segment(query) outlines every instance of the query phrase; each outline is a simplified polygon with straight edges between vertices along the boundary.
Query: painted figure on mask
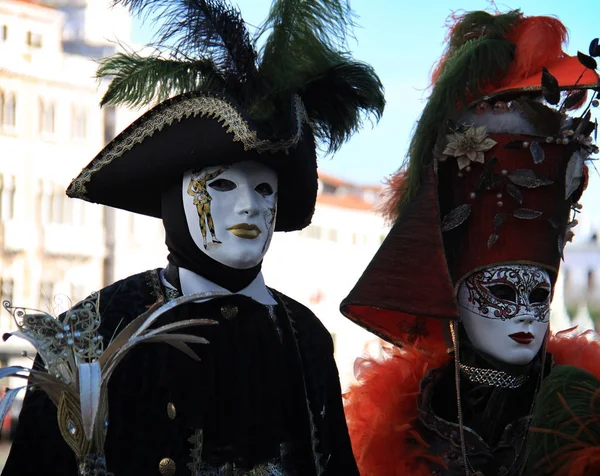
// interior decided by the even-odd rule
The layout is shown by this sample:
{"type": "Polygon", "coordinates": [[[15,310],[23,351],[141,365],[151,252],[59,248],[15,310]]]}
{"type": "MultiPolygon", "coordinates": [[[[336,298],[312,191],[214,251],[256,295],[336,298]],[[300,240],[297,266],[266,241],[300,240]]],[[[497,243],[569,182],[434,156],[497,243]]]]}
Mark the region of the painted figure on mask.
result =
{"type": "Polygon", "coordinates": [[[207,248],[207,225],[210,232],[213,243],[222,243],[216,238],[214,224],[211,212],[211,206],[210,204],[212,199],[211,195],[207,189],[207,182],[221,174],[224,169],[219,169],[210,173],[200,173],[188,178],[187,194],[193,197],[193,203],[197,211],[202,238],[202,244],[205,249],[207,248]]]}
{"type": "MultiPolygon", "coordinates": [[[[306,307],[265,284],[260,268],[274,232],[300,230],[309,225],[315,206],[317,190],[317,143],[333,153],[358,129],[365,116],[381,117],[385,103],[381,82],[370,66],[353,60],[345,51],[343,39],[352,14],[342,1],[301,2],[276,0],[263,27],[265,51],[255,51],[257,37],[251,37],[238,10],[225,1],[166,2],[170,6],[158,8],[157,2],[116,0],[138,13],[153,14],[161,26],[157,52],[168,51],[168,58],[121,53],[101,61],[98,76],[113,78],[102,104],[152,107],[106,146],[73,181],[67,191],[69,196],[161,219],[165,229],[168,266],[125,278],[97,292],[98,338],[120,344],[147,311],[158,307],[164,315],[146,331],[150,340],[128,352],[112,374],[106,388],[108,420],[102,421],[106,441],[90,450],[83,433],[73,426],[73,413],[56,404],[52,392],[29,388],[3,476],[77,475],[270,475],[293,476],[358,475],[345,421],[332,338],[314,314],[306,307]],[[171,334],[154,340],[152,331],[171,329],[171,334]],[[188,327],[199,319],[209,319],[212,325],[188,327]],[[286,15],[292,8],[299,15],[286,15]]],[[[86,310],[84,300],[58,320],[86,310]]],[[[96,374],[80,372],[88,381],[96,374]]],[[[79,399],[95,398],[87,392],[79,399]]],[[[35,368],[44,368],[39,357],[35,368]]]]}
{"type": "Polygon", "coordinates": [[[360,473],[365,475],[514,476],[537,474],[537,461],[531,458],[532,413],[545,414],[537,397],[541,384],[554,366],[575,365],[600,374],[594,362],[600,358],[600,346],[585,336],[550,333],[550,303],[565,243],[571,240],[581,206],[577,203],[587,184],[586,158],[598,150],[591,137],[596,127],[585,105],[594,100],[600,80],[591,57],[570,57],[562,51],[567,29],[552,17],[525,17],[519,10],[506,13],[469,12],[454,18],[446,51],[434,72],[432,93],[412,138],[408,167],[390,180],[388,214],[394,223],[385,241],[340,309],[348,318],[393,344],[383,359],[359,359],[358,382],[347,394],[346,416],[360,473]]]}

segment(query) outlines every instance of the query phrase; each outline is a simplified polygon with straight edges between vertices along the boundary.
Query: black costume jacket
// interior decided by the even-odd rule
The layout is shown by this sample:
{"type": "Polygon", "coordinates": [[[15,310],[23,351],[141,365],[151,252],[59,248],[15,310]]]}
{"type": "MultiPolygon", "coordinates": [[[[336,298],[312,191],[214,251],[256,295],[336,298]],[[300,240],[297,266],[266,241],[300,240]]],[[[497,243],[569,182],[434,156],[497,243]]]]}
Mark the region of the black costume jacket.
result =
{"type": "MultiPolygon", "coordinates": [[[[170,320],[197,318],[215,319],[219,325],[189,328],[187,332],[207,337],[210,344],[190,344],[201,358],[200,363],[164,343],[140,344],[120,363],[109,384],[109,416],[106,452],[108,470],[116,476],[161,475],[223,476],[280,474],[287,476],[335,475],[350,476],[358,474],[347,431],[331,336],[308,308],[271,289],[278,305],[270,308],[243,296],[233,295],[179,308],[167,315],[170,320]]],[[[15,438],[2,476],[77,475],[77,461],[59,433],[56,408],[43,391],[33,390],[26,395],[15,438]]],[[[160,280],[159,270],[152,270],[124,279],[100,291],[99,311],[102,321],[100,332],[106,341],[154,304],[169,300],[160,280]]]]}

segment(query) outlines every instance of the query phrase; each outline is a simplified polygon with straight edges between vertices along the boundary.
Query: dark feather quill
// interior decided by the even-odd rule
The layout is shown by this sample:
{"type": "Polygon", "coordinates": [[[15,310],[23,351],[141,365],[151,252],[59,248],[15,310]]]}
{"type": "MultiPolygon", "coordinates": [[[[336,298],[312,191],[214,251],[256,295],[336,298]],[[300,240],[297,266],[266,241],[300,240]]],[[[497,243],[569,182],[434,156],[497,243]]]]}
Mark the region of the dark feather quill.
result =
{"type": "Polygon", "coordinates": [[[164,23],[160,30],[158,43],[164,45],[173,42],[174,53],[177,57],[190,58],[201,56],[209,56],[226,77],[230,77],[229,82],[250,82],[256,79],[256,54],[239,10],[220,2],[201,0],[178,0],[175,6],[170,8],[164,19],[164,23]]]}
{"type": "Polygon", "coordinates": [[[315,134],[318,138],[329,144],[330,151],[336,150],[360,127],[362,122],[361,117],[363,112],[372,112],[376,120],[380,119],[384,106],[383,97],[378,93],[382,87],[381,83],[370,66],[363,63],[350,61],[340,57],[338,64],[334,64],[307,85],[300,93],[308,110],[315,134]]]}

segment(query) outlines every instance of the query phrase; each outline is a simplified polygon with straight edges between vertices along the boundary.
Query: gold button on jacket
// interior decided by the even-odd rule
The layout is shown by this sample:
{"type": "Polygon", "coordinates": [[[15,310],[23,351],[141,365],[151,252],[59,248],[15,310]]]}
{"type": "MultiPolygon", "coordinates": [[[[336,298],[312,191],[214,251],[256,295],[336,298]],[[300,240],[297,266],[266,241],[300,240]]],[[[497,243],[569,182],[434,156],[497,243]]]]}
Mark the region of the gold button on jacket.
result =
{"type": "Polygon", "coordinates": [[[166,476],[171,476],[175,475],[176,471],[176,465],[175,461],[170,458],[163,458],[159,463],[159,471],[161,475],[166,476]]]}
{"type": "Polygon", "coordinates": [[[173,420],[176,418],[176,414],[177,414],[175,405],[171,402],[170,401],[167,405],[167,414],[169,418],[169,419],[173,420]]]}

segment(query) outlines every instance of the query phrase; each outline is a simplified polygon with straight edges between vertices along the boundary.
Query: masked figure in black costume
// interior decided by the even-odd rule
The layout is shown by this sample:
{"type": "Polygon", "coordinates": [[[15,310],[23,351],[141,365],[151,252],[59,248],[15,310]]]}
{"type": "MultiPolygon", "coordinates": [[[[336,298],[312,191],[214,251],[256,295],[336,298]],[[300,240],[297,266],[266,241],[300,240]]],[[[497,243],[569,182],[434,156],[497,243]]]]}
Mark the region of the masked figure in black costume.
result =
{"type": "MultiPolygon", "coordinates": [[[[60,434],[56,408],[44,392],[30,389],[24,403],[17,432],[3,475],[78,474],[159,475],[346,475],[358,474],[347,433],[330,335],[309,309],[265,285],[259,269],[274,231],[296,231],[310,224],[317,193],[316,141],[334,152],[360,125],[363,114],[381,115],[384,103],[381,83],[371,68],[339,52],[350,13],[342,2],[275,1],[261,32],[268,34],[262,50],[256,53],[238,11],[218,1],[179,0],[159,12],[165,21],[159,43],[172,45],[171,59],[119,54],[100,63],[99,75],[114,77],[103,102],[109,104],[143,105],[162,100],[114,139],[70,184],[69,196],[163,219],[170,262],[165,269],[151,270],[119,281],[99,292],[100,333],[106,341],[154,304],[201,292],[205,299],[177,307],[162,318],[169,323],[192,318],[215,319],[219,325],[191,328],[190,333],[206,337],[209,345],[190,345],[201,358],[199,362],[163,343],[135,348],[118,367],[108,386],[108,425],[103,466],[78,462],[60,434]]],[[[145,13],[158,2],[122,0],[135,11],[145,13]]]]}

